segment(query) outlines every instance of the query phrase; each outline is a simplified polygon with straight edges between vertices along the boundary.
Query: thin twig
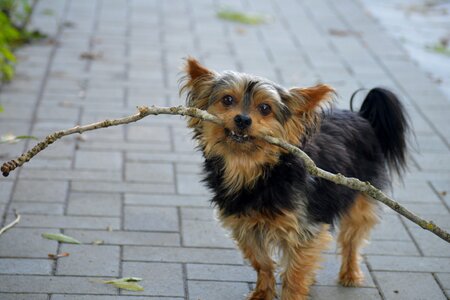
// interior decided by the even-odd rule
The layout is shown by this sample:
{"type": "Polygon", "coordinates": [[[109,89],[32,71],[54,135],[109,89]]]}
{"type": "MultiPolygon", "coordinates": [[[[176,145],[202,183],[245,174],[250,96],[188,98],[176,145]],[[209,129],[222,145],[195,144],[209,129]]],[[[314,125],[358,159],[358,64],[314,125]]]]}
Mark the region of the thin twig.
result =
{"type": "Polygon", "coordinates": [[[7,225],[0,229],[0,235],[1,235],[9,229],[16,225],[18,222],[19,224],[19,222],[21,218],[20,214],[18,214],[14,211],[16,218],[15,220],[7,225]]]}
{"type": "MultiPolygon", "coordinates": [[[[366,194],[372,198],[381,202],[426,230],[430,231],[444,240],[450,243],[450,234],[435,224],[431,221],[426,221],[392,199],[368,182],[363,182],[356,178],[350,178],[346,177],[341,174],[334,174],[317,167],[314,162],[307,154],[297,147],[290,144],[283,140],[268,136],[260,136],[269,143],[279,146],[296,155],[304,161],[306,169],[311,175],[323,178],[337,184],[342,185],[366,194]]],[[[153,107],[141,106],[138,113],[127,117],[111,120],[107,120],[83,126],[77,126],[68,130],[60,131],[51,134],[33,148],[16,159],[10,161],[3,164],[1,170],[4,176],[8,176],[8,174],[16,168],[21,166],[32,158],[38,153],[43,150],[49,145],[64,136],[76,133],[82,133],[87,131],[135,122],[149,115],[167,114],[176,115],[188,116],[219,124],[223,124],[222,120],[202,110],[180,106],[176,107],[153,107]]]]}

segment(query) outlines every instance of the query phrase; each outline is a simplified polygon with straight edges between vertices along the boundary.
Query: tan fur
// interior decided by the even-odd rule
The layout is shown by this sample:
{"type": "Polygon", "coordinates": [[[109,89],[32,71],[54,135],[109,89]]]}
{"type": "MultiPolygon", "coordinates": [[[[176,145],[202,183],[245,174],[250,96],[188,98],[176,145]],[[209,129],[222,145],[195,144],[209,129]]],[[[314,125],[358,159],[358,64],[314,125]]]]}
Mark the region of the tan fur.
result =
{"type": "Polygon", "coordinates": [[[314,278],[316,269],[319,267],[320,255],[332,237],[328,232],[328,225],[324,225],[320,228],[310,228],[302,222],[297,213],[293,212],[286,212],[280,215],[270,217],[256,213],[248,216],[225,216],[218,214],[224,227],[231,229],[233,237],[244,254],[245,258],[249,259],[258,274],[256,287],[248,299],[273,299],[275,293],[274,266],[270,255],[280,246],[283,253],[282,265],[285,269],[283,275],[283,288],[281,299],[285,300],[304,299],[314,278]]]}
{"type": "Polygon", "coordinates": [[[332,238],[328,230],[329,225],[323,225],[321,231],[310,240],[299,245],[287,243],[283,243],[283,251],[284,255],[282,263],[284,270],[281,276],[283,281],[282,284],[282,300],[299,300],[308,299],[309,289],[315,280],[316,272],[319,269],[321,260],[321,253],[327,248],[332,238]]]}
{"type": "Polygon", "coordinates": [[[343,216],[340,222],[340,232],[338,238],[338,242],[341,249],[342,261],[339,276],[339,281],[342,286],[358,286],[363,283],[364,277],[359,265],[360,260],[360,256],[359,252],[369,234],[370,230],[380,221],[376,213],[376,207],[374,203],[364,195],[360,194],[356,199],[354,203],[346,215],[343,216]]]}

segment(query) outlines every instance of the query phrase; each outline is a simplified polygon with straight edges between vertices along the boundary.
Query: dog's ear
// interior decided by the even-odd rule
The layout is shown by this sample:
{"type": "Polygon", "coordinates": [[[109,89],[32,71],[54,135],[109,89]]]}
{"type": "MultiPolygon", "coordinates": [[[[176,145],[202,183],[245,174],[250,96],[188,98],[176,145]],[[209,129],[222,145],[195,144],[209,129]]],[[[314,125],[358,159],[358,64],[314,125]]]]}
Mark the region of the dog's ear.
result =
{"type": "MultiPolygon", "coordinates": [[[[204,110],[208,110],[209,100],[217,75],[214,71],[208,69],[200,64],[196,59],[189,57],[186,61],[184,68],[185,75],[180,79],[180,95],[186,92],[186,105],[189,107],[193,107],[204,110]]],[[[196,128],[202,123],[200,119],[189,118],[188,126],[192,128],[196,128]]]]}
{"type": "Polygon", "coordinates": [[[308,113],[313,112],[316,108],[328,103],[332,101],[332,97],[335,93],[334,89],[329,86],[325,84],[319,84],[313,87],[303,88],[291,88],[289,91],[291,98],[288,104],[295,113],[308,113]]]}
{"type": "Polygon", "coordinates": [[[186,74],[189,78],[192,82],[193,81],[197,80],[203,76],[204,77],[208,77],[213,76],[213,72],[208,69],[200,64],[196,59],[192,57],[188,57],[186,61],[185,70],[186,74]]]}

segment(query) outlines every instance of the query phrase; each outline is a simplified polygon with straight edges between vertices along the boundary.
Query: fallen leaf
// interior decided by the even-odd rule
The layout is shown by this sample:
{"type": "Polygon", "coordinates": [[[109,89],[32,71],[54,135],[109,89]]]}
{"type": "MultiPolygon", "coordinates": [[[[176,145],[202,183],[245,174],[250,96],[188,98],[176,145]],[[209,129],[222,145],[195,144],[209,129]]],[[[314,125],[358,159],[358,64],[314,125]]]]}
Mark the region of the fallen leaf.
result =
{"type": "Polygon", "coordinates": [[[100,245],[104,244],[104,240],[95,240],[91,243],[94,245],[100,245]]]}
{"type": "Polygon", "coordinates": [[[24,139],[32,139],[37,140],[37,138],[33,136],[28,136],[24,135],[20,136],[15,136],[14,134],[8,133],[10,134],[6,134],[0,137],[0,144],[6,143],[13,144],[11,143],[16,143],[21,140],[24,139]]]}
{"type": "Polygon", "coordinates": [[[70,254],[66,252],[62,252],[64,253],[57,254],[53,254],[49,253],[48,256],[51,259],[57,260],[58,258],[65,257],[69,256],[70,254]]]}
{"type": "Polygon", "coordinates": [[[442,196],[446,196],[447,195],[447,191],[441,191],[440,194],[442,196]]]}
{"type": "Polygon", "coordinates": [[[113,230],[111,225],[107,226],[107,231],[112,232],[113,230]]]}
{"type": "Polygon", "coordinates": [[[134,277],[124,277],[126,278],[122,278],[113,280],[102,281],[106,284],[111,284],[115,286],[116,288],[128,290],[133,291],[144,291],[144,288],[140,285],[136,283],[142,280],[142,278],[134,277]]]}
{"type": "Polygon", "coordinates": [[[63,234],[56,234],[48,233],[44,233],[43,232],[42,237],[50,240],[60,241],[58,242],[73,244],[81,244],[81,242],[73,238],[63,234]]]}
{"type": "Polygon", "coordinates": [[[102,57],[102,53],[100,52],[97,53],[93,52],[84,52],[80,54],[80,58],[82,59],[89,60],[94,60],[98,59],[102,57]]]}
{"type": "Polygon", "coordinates": [[[261,15],[255,14],[250,14],[233,10],[229,9],[223,9],[217,12],[217,17],[224,20],[240,23],[250,25],[257,25],[261,24],[266,23],[267,19],[267,18],[261,15]]]}
{"type": "Polygon", "coordinates": [[[342,37],[346,36],[355,35],[359,35],[359,33],[354,31],[348,30],[334,29],[332,28],[328,30],[328,32],[329,34],[335,36],[342,36],[342,37]]]}

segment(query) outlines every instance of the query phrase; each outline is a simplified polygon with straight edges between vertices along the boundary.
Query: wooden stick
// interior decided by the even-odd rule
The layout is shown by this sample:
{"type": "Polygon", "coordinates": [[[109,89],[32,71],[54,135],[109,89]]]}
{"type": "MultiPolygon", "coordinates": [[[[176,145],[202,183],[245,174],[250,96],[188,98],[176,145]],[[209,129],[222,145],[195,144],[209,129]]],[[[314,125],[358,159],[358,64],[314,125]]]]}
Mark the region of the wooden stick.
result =
{"type": "MultiPolygon", "coordinates": [[[[278,146],[296,155],[304,161],[306,169],[311,175],[323,178],[330,181],[364,193],[372,198],[381,202],[424,229],[433,233],[442,239],[450,243],[450,234],[441,228],[432,221],[426,221],[392,199],[368,182],[363,182],[356,178],[350,178],[346,177],[341,174],[334,174],[317,167],[314,162],[307,154],[297,147],[286,142],[280,139],[269,136],[258,137],[270,143],[278,146]]],[[[52,133],[30,150],[23,154],[19,157],[3,164],[1,171],[5,177],[16,168],[21,166],[58,139],[71,134],[93,130],[135,122],[147,116],[152,115],[164,114],[188,116],[219,124],[223,124],[222,120],[207,112],[196,108],[180,106],[176,107],[153,107],[142,106],[138,108],[139,112],[133,115],[119,119],[107,120],[83,126],[77,126],[67,130],[59,131],[52,133]]]]}

